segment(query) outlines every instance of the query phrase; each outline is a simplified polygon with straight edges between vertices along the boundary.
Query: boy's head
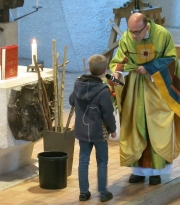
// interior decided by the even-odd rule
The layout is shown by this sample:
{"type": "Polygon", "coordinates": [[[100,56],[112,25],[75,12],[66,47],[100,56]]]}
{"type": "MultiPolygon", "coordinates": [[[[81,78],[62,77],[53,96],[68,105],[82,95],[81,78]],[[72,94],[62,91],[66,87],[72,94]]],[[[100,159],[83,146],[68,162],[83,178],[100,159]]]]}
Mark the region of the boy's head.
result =
{"type": "Polygon", "coordinates": [[[92,75],[97,76],[101,76],[101,75],[105,74],[105,72],[107,68],[107,60],[105,56],[98,54],[94,54],[96,55],[92,55],[88,60],[89,67],[89,71],[90,71],[92,75]]]}

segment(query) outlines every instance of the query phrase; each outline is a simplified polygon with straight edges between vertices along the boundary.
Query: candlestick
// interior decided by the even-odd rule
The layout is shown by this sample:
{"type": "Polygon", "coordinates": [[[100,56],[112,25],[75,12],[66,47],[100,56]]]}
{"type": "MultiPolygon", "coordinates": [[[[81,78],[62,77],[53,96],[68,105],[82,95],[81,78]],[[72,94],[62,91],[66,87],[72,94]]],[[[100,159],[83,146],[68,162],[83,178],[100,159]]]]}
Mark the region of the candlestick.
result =
{"type": "Polygon", "coordinates": [[[36,0],[36,8],[38,8],[38,0],[36,0]]]}
{"type": "Polygon", "coordinates": [[[32,51],[32,65],[34,65],[33,55],[34,56],[35,54],[36,58],[36,62],[37,60],[37,43],[35,39],[33,39],[33,41],[31,45],[32,51]]]}

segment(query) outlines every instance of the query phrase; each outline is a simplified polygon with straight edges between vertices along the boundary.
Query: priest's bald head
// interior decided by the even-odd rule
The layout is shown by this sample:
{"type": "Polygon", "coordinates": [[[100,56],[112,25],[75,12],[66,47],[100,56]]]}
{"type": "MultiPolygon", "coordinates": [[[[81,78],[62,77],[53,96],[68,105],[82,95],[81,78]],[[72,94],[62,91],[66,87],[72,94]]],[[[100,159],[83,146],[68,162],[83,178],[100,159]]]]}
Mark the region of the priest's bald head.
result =
{"type": "Polygon", "coordinates": [[[144,14],[140,13],[135,13],[131,15],[128,21],[128,30],[132,36],[132,37],[134,40],[139,42],[144,39],[147,33],[149,27],[147,23],[147,18],[144,14]]]}

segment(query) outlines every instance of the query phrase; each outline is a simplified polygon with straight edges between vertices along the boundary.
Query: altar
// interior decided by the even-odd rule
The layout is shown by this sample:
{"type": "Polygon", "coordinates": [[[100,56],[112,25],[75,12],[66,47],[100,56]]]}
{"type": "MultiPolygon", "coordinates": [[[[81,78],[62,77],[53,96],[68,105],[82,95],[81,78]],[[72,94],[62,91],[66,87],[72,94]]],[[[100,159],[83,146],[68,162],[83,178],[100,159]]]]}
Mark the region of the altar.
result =
{"type": "MultiPolygon", "coordinates": [[[[0,113],[1,119],[0,128],[1,132],[0,133],[0,159],[1,163],[0,170],[0,175],[9,172],[16,170],[31,163],[31,157],[34,145],[36,142],[27,141],[23,140],[16,140],[13,135],[9,127],[8,120],[7,121],[8,105],[11,92],[12,89],[18,89],[22,86],[28,84],[34,83],[38,81],[38,76],[36,72],[27,72],[27,66],[18,66],[18,74],[17,78],[14,78],[6,80],[0,80],[0,101],[1,99],[0,108],[0,113]]],[[[44,68],[41,72],[41,77],[44,79],[52,79],[53,77],[53,70],[49,68],[44,68]]]]}

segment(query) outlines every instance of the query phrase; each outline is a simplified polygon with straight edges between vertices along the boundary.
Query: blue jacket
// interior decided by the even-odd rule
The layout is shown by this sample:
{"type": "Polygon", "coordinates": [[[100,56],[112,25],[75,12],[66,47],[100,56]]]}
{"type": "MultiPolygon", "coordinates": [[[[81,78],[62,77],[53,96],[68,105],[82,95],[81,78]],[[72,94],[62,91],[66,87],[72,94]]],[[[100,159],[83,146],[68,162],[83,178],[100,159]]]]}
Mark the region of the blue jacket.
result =
{"type": "Polygon", "coordinates": [[[83,75],[78,79],[77,79],[74,86],[74,90],[70,96],[69,101],[70,105],[75,107],[75,125],[74,134],[77,139],[86,141],[91,142],[104,140],[103,137],[102,124],[103,122],[108,132],[112,133],[116,131],[116,127],[114,113],[113,115],[114,109],[112,103],[108,86],[102,82],[101,78],[90,75],[83,75]]]}

